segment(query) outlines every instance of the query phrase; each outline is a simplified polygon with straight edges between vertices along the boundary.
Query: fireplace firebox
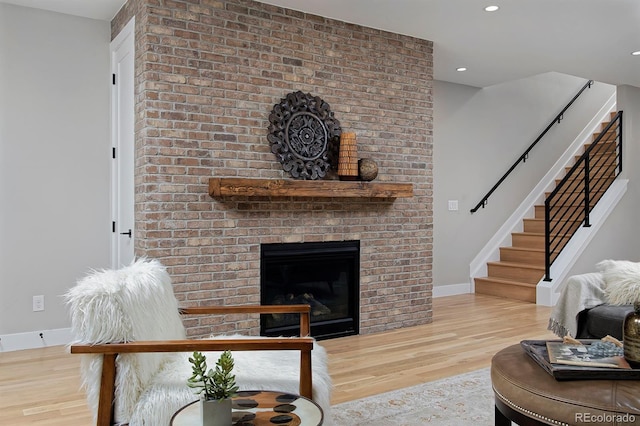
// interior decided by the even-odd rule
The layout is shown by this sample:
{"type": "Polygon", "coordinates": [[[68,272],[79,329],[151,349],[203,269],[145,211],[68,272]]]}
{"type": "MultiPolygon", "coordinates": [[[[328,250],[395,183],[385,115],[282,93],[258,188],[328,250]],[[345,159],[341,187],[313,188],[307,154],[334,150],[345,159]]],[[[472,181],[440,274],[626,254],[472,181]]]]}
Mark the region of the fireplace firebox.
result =
{"type": "MultiPolygon", "coordinates": [[[[278,304],[309,304],[311,308],[311,335],[318,340],[358,334],[360,247],[360,241],[337,241],[335,242],[323,242],[268,244],[261,245],[261,303],[269,305],[278,304]]],[[[299,333],[299,320],[297,315],[275,315],[264,315],[261,319],[261,336],[290,336],[299,333]]]]}

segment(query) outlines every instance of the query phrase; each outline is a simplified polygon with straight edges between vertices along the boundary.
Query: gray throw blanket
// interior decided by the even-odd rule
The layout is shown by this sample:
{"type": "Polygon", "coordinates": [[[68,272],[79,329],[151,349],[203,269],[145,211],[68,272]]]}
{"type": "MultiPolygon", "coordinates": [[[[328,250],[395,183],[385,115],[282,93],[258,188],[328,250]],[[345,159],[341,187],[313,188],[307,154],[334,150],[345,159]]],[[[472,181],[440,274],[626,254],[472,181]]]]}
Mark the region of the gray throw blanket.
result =
{"type": "Polygon", "coordinates": [[[569,277],[565,284],[558,301],[553,308],[549,322],[548,329],[560,337],[568,335],[572,337],[576,337],[578,325],[578,314],[584,310],[606,303],[607,299],[604,290],[604,282],[601,273],[588,273],[569,277]]]}

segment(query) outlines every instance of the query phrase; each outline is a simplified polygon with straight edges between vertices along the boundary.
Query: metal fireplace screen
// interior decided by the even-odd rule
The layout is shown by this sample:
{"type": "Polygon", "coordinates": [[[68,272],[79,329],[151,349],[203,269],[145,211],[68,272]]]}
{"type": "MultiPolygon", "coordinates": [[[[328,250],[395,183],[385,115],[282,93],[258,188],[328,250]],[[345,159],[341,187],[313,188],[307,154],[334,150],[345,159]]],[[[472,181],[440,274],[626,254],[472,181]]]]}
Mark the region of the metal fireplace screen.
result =
{"type": "MultiPolygon", "coordinates": [[[[311,333],[314,338],[323,339],[358,334],[359,293],[359,241],[342,241],[336,242],[293,243],[287,244],[265,244],[261,246],[261,304],[309,304],[311,308],[311,333]]],[[[299,319],[297,314],[283,315],[263,315],[261,322],[261,334],[267,336],[289,336],[299,333],[299,319]]]]}

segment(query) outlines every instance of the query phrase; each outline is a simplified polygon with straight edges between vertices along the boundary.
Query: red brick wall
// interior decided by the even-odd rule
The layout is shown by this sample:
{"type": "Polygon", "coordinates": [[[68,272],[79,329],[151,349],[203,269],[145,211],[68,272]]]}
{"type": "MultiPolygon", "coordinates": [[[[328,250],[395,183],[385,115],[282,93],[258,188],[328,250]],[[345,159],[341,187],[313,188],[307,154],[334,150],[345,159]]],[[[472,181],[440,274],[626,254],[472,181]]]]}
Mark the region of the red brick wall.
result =
{"type": "MultiPolygon", "coordinates": [[[[111,24],[114,36],[132,15],[136,14],[136,195],[136,254],[159,258],[170,270],[178,299],[185,305],[259,303],[259,256],[261,243],[361,239],[361,334],[365,334],[431,322],[432,206],[432,42],[408,37],[247,0],[214,1],[198,0],[130,0],[111,24]],[[325,99],[344,130],[357,133],[359,157],[373,158],[379,165],[378,181],[413,182],[415,196],[394,201],[351,198],[244,198],[212,199],[207,192],[208,177],[238,177],[288,178],[267,142],[269,112],[279,100],[297,89],[325,99]]],[[[239,329],[258,330],[255,317],[215,319],[218,332],[239,329]]],[[[210,322],[187,321],[190,336],[206,333],[210,322]]]]}

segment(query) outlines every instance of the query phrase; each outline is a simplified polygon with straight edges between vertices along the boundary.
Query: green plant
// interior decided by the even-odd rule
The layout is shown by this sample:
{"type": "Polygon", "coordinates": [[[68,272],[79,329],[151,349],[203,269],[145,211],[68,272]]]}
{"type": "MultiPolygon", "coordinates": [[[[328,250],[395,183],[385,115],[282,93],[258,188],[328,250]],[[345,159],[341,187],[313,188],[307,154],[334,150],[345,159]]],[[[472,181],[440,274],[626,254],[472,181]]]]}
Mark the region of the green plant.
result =
{"type": "Polygon", "coordinates": [[[188,386],[192,388],[199,389],[196,393],[200,394],[204,393],[206,399],[214,399],[218,400],[230,398],[236,395],[238,388],[235,382],[235,375],[231,374],[234,367],[234,361],[230,351],[223,352],[216,364],[215,370],[210,368],[207,372],[206,356],[197,351],[188,359],[192,366],[193,375],[187,381],[188,386]]]}

